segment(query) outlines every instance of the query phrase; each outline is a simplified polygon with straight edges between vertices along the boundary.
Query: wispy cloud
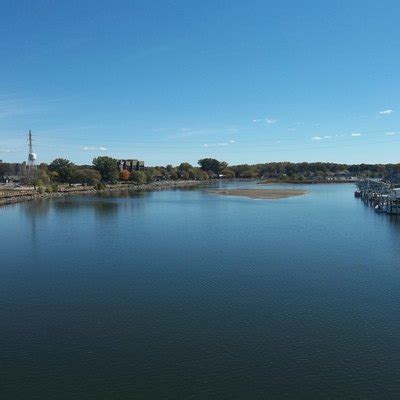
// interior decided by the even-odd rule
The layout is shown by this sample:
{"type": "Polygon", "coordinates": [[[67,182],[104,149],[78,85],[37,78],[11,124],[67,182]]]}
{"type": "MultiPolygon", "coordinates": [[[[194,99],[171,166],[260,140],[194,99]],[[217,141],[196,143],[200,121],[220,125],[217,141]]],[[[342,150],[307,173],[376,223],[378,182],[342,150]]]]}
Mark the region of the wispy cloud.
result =
{"type": "Polygon", "coordinates": [[[334,137],[330,135],[327,135],[323,136],[315,136],[311,138],[311,140],[318,141],[325,140],[329,140],[333,138],[334,137]]]}
{"type": "Polygon", "coordinates": [[[395,111],[391,109],[386,109],[378,112],[380,113],[378,114],[383,115],[389,115],[393,113],[395,111]]]}
{"type": "Polygon", "coordinates": [[[396,132],[392,131],[390,132],[386,132],[385,135],[390,136],[400,135],[399,134],[399,132],[396,132]]]}
{"type": "Polygon", "coordinates": [[[0,153],[9,153],[12,151],[9,149],[0,149],[0,153]]]}
{"type": "Polygon", "coordinates": [[[102,146],[85,146],[81,148],[81,150],[86,151],[93,151],[97,150],[102,151],[107,151],[107,148],[102,146]]]}
{"type": "Polygon", "coordinates": [[[227,142],[210,143],[208,143],[204,144],[204,147],[212,147],[221,146],[223,147],[231,145],[236,143],[236,141],[234,140],[230,140],[227,142]]]}
{"type": "Polygon", "coordinates": [[[358,137],[362,136],[362,133],[357,132],[354,132],[350,134],[352,135],[350,136],[354,137],[358,137]]]}
{"type": "Polygon", "coordinates": [[[286,130],[290,131],[296,131],[296,128],[295,127],[291,127],[286,130]]]}
{"type": "Polygon", "coordinates": [[[188,128],[184,127],[179,129],[179,132],[168,136],[170,138],[186,138],[195,136],[210,135],[216,135],[216,136],[224,134],[235,134],[240,130],[234,126],[226,126],[228,127],[212,128],[202,128],[196,129],[188,128]]]}
{"type": "Polygon", "coordinates": [[[264,122],[268,124],[275,124],[277,121],[277,119],[272,119],[274,118],[266,117],[268,118],[254,119],[251,121],[254,123],[260,123],[264,122]]]}

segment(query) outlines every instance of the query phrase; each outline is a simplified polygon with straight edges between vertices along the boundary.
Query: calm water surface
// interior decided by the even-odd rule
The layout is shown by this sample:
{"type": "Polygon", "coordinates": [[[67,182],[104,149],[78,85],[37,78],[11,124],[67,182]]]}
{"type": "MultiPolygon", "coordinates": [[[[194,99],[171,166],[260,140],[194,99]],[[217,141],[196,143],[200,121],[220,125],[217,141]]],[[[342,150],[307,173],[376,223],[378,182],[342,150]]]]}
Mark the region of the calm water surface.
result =
{"type": "MultiPolygon", "coordinates": [[[[34,202],[0,208],[0,339],[0,399],[175,399],[358,398],[397,399],[400,395],[400,220],[377,214],[353,197],[354,186],[348,185],[317,185],[306,187],[312,192],[308,196],[279,200],[259,200],[211,195],[199,189],[151,192],[131,197],[75,197],[34,202]]],[[[251,184],[228,184],[232,186],[261,188],[251,184]]]]}

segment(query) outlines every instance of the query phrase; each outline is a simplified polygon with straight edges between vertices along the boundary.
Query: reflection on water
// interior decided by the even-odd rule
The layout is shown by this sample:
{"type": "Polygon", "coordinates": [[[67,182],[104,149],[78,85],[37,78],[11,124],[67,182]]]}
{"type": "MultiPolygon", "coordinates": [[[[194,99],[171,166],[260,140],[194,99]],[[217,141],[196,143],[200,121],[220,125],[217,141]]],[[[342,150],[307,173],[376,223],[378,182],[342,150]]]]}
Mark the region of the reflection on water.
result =
{"type": "Polygon", "coordinates": [[[106,199],[102,200],[94,199],[83,199],[83,201],[76,201],[75,199],[67,198],[66,199],[54,201],[52,202],[51,207],[58,212],[69,213],[74,213],[78,211],[86,212],[84,210],[89,210],[95,212],[96,215],[100,217],[114,214],[118,211],[118,207],[122,205],[120,203],[111,201],[106,199]]]}

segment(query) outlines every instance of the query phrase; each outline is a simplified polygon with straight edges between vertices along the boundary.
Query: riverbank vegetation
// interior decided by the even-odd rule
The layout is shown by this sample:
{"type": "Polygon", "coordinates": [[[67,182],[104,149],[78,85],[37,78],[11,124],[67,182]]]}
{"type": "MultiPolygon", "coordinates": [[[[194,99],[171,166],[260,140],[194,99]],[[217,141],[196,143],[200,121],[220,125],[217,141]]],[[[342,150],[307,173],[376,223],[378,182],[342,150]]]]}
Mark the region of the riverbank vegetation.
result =
{"type": "MultiPolygon", "coordinates": [[[[125,184],[141,185],[161,181],[193,180],[200,181],[211,179],[259,179],[266,183],[278,182],[299,183],[329,183],[351,181],[358,177],[385,178],[400,176],[400,164],[357,164],[353,165],[321,162],[305,163],[278,162],[254,164],[230,165],[226,162],[210,158],[205,158],[198,161],[198,166],[194,166],[187,162],[183,162],[175,167],[174,165],[147,167],[139,171],[118,170],[117,161],[113,157],[101,156],[93,159],[92,165],[76,165],[69,160],[61,158],[55,159],[49,164],[40,164],[34,177],[21,177],[21,183],[32,185],[40,191],[52,192],[57,191],[58,185],[73,185],[92,186],[98,189],[103,189],[106,184],[127,183],[125,184]]],[[[7,164],[0,164],[0,177],[7,174],[7,164]]]]}

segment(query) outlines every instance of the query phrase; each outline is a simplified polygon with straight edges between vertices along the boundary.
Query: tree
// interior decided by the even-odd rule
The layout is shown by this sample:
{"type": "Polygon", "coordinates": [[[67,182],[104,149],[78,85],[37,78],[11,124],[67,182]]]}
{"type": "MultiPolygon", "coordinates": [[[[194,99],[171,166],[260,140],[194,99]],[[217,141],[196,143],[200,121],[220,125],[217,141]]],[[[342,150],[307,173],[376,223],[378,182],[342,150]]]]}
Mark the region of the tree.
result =
{"type": "Polygon", "coordinates": [[[180,172],[180,178],[184,180],[188,180],[190,176],[188,171],[183,170],[183,171],[180,172]]]}
{"type": "Polygon", "coordinates": [[[137,184],[140,185],[144,184],[147,182],[147,178],[145,173],[142,171],[132,171],[131,176],[131,180],[137,184]]]}
{"type": "Polygon", "coordinates": [[[169,171],[168,170],[169,178],[172,180],[177,180],[178,178],[178,174],[176,170],[177,169],[173,169],[169,171]]]}
{"type": "Polygon", "coordinates": [[[79,183],[83,185],[95,186],[101,179],[101,175],[100,174],[97,170],[90,168],[80,168],[75,172],[74,181],[74,182],[79,183]]]}
{"type": "Polygon", "coordinates": [[[93,159],[93,165],[96,170],[100,173],[102,181],[107,182],[115,182],[118,178],[118,174],[117,161],[111,157],[105,156],[101,156],[93,159]]]}
{"type": "Polygon", "coordinates": [[[192,168],[193,168],[191,164],[186,162],[184,162],[180,164],[177,169],[178,169],[179,172],[185,171],[187,172],[192,168]]]}
{"type": "Polygon", "coordinates": [[[128,170],[124,170],[119,173],[119,180],[124,181],[128,181],[130,177],[130,172],[128,170]]]}
{"type": "Polygon", "coordinates": [[[222,175],[226,178],[230,179],[235,178],[235,172],[229,169],[224,169],[221,171],[221,175],[222,175]]]}
{"type": "Polygon", "coordinates": [[[37,177],[37,181],[41,181],[42,183],[42,185],[46,185],[50,184],[51,179],[48,172],[47,167],[40,167],[38,171],[37,177]]]}
{"type": "Polygon", "coordinates": [[[211,171],[215,174],[219,175],[220,171],[227,168],[228,164],[224,161],[221,162],[215,159],[211,158],[206,158],[198,161],[198,163],[203,171],[211,171]]]}
{"type": "Polygon", "coordinates": [[[66,159],[59,158],[52,161],[48,168],[50,171],[55,173],[58,175],[54,175],[59,182],[71,184],[73,180],[76,170],[76,166],[70,161],[66,159]]]}

